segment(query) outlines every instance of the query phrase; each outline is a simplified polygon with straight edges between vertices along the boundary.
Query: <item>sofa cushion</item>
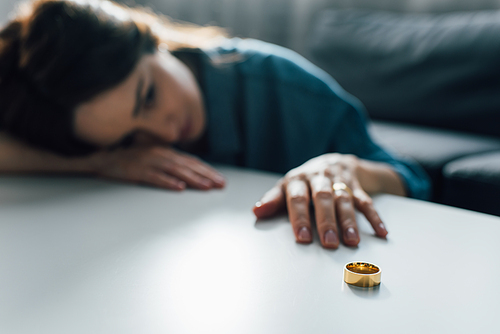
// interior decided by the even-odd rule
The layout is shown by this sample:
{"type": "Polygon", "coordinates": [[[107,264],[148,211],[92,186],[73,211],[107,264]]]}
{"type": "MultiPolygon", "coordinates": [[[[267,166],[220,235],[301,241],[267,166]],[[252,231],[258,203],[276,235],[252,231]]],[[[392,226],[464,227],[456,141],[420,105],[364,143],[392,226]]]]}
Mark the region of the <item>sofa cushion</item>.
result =
{"type": "Polygon", "coordinates": [[[442,172],[445,165],[452,161],[472,154],[476,154],[485,152],[500,151],[500,138],[483,136],[472,134],[468,134],[447,130],[389,122],[373,121],[370,126],[370,131],[375,141],[385,147],[395,151],[404,156],[412,158],[422,165],[422,166],[429,174],[433,182],[433,201],[442,202],[442,172]]]}
{"type": "Polygon", "coordinates": [[[438,14],[396,13],[353,9],[343,10],[328,10],[321,12],[314,22],[310,35],[308,49],[309,57],[333,76],[347,90],[363,102],[372,118],[398,121],[500,136],[500,37],[500,11],[484,11],[438,14]]]}
{"type": "Polygon", "coordinates": [[[443,171],[445,188],[444,187],[443,202],[446,204],[496,215],[500,215],[500,150],[499,152],[487,153],[470,156],[451,162],[445,166],[443,171]]]}

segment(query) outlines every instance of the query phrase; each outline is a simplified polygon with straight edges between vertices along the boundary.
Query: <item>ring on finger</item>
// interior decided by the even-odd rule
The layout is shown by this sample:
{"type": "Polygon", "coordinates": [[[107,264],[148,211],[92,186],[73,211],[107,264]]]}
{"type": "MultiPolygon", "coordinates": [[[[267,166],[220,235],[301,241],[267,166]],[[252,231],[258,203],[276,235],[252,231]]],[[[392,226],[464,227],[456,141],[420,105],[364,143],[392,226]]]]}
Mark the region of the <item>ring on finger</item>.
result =
{"type": "Polygon", "coordinates": [[[348,193],[351,198],[353,195],[353,193],[350,187],[349,187],[343,182],[334,182],[332,186],[332,187],[335,192],[340,191],[344,191],[348,193]]]}

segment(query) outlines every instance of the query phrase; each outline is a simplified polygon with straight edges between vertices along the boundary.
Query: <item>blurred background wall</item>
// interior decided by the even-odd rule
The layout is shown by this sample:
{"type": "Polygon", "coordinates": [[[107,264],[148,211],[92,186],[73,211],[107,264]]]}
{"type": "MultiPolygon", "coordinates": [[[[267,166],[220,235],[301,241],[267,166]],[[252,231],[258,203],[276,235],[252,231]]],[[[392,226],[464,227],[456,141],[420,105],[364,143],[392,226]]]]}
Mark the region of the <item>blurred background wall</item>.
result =
{"type": "Polygon", "coordinates": [[[0,23],[4,24],[3,23],[7,20],[8,15],[10,12],[14,7],[14,5],[19,1],[13,0],[0,0],[0,23]]]}
{"type": "MultiPolygon", "coordinates": [[[[500,0],[119,0],[128,4],[136,4],[150,7],[175,19],[196,23],[202,25],[212,24],[225,27],[231,35],[235,36],[256,38],[282,45],[303,53],[308,28],[316,13],[325,8],[360,8],[375,9],[405,12],[442,12],[489,9],[495,9],[500,8],[500,0]]],[[[0,23],[5,23],[8,14],[18,1],[14,0],[0,0],[0,23]]]]}
{"type": "Polygon", "coordinates": [[[405,12],[441,12],[488,9],[500,8],[500,0],[136,0],[136,3],[148,6],[174,18],[203,25],[212,24],[226,27],[231,35],[256,38],[282,45],[303,53],[308,28],[316,13],[325,8],[360,8],[375,9],[405,12]]]}

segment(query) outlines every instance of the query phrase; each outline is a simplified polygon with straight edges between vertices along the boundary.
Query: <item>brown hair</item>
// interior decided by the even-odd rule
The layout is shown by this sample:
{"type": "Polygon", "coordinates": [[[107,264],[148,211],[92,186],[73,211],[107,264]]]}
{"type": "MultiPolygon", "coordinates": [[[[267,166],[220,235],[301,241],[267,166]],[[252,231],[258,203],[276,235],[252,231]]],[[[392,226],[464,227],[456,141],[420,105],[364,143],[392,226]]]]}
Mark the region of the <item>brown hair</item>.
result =
{"type": "Polygon", "coordinates": [[[91,0],[33,0],[22,5],[17,16],[0,31],[0,130],[33,146],[54,151],[64,155],[80,155],[90,153],[98,148],[75,138],[73,124],[74,110],[79,104],[120,83],[130,74],[142,56],[155,51],[161,42],[171,51],[181,48],[206,47],[223,35],[215,28],[204,28],[174,23],[145,10],[128,8],[109,1],[91,0]]]}

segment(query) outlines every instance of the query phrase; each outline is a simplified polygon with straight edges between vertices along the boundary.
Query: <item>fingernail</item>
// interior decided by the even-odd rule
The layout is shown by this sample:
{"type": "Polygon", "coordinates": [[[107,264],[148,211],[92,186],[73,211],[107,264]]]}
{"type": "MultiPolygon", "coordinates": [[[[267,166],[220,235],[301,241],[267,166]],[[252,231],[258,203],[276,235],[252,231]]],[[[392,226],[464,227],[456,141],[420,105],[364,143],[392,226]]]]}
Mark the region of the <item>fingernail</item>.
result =
{"type": "Polygon", "coordinates": [[[224,185],[225,183],[225,179],[223,177],[217,176],[216,176],[214,180],[215,183],[219,185],[224,185]]]}
{"type": "Polygon", "coordinates": [[[325,245],[331,246],[335,246],[338,245],[338,238],[336,234],[333,230],[328,230],[324,235],[324,239],[325,245]]]}
{"type": "Polygon", "coordinates": [[[388,233],[386,229],[384,224],[382,223],[381,223],[378,225],[380,232],[378,233],[380,237],[384,237],[384,238],[386,237],[388,233]]]}
{"type": "Polygon", "coordinates": [[[346,230],[345,235],[345,239],[348,241],[354,241],[358,239],[357,233],[353,227],[350,227],[346,230]]]}
{"type": "Polygon", "coordinates": [[[211,182],[207,180],[203,180],[202,182],[201,180],[201,185],[206,188],[208,188],[212,187],[212,182],[211,182]]]}
{"type": "Polygon", "coordinates": [[[177,187],[180,191],[181,190],[185,189],[186,185],[187,184],[183,182],[179,182],[177,183],[177,187]]]}
{"type": "Polygon", "coordinates": [[[311,240],[311,233],[307,227],[303,227],[299,230],[298,237],[298,241],[303,242],[310,242],[311,240]]]}

